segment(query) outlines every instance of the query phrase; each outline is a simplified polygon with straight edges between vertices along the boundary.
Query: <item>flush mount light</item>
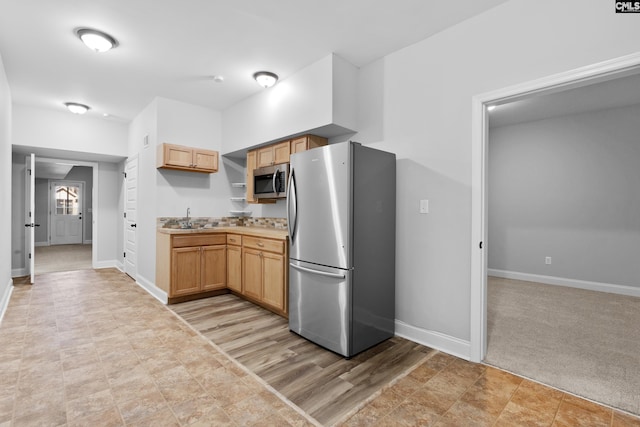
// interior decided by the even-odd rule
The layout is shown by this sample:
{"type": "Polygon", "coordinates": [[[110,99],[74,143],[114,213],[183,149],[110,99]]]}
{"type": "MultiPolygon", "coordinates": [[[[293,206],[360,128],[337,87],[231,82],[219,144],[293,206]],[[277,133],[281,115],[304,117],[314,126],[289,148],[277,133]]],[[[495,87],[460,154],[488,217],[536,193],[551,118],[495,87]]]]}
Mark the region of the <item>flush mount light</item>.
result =
{"type": "Polygon", "coordinates": [[[487,107],[487,111],[493,111],[496,107],[496,105],[490,105],[487,107]]]}
{"type": "Polygon", "coordinates": [[[97,52],[105,52],[117,46],[118,44],[117,40],[111,36],[103,32],[97,30],[86,28],[76,28],[76,34],[87,47],[97,52]]]}
{"type": "Polygon", "coordinates": [[[70,112],[81,115],[86,113],[90,108],[89,106],[83,104],[71,102],[66,102],[64,104],[70,112]]]}
{"type": "Polygon", "coordinates": [[[216,75],[212,77],[213,81],[217,83],[223,83],[224,81],[224,76],[220,75],[216,75]]]}
{"type": "Polygon", "coordinates": [[[266,71],[261,71],[254,73],[253,77],[262,87],[267,88],[271,87],[278,81],[278,76],[274,73],[266,71]]]}

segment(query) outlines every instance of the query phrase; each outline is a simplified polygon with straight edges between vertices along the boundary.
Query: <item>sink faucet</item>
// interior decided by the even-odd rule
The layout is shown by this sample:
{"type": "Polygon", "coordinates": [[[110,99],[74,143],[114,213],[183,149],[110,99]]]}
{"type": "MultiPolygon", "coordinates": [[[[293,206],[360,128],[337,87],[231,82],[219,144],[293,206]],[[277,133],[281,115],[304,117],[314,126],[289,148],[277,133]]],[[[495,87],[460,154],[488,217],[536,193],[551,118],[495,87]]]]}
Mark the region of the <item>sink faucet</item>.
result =
{"type": "Polygon", "coordinates": [[[190,218],[190,209],[188,206],[187,210],[186,221],[187,219],[187,224],[190,225],[189,216],[190,218]]]}

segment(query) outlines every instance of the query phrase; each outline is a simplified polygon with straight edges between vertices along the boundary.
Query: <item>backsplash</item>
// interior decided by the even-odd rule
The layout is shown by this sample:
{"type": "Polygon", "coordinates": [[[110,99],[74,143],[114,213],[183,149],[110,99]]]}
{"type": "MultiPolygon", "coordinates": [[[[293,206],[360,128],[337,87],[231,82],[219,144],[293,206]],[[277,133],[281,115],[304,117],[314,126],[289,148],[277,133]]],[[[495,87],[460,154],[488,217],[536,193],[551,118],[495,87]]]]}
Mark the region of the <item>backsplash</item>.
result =
{"type": "MultiPolygon", "coordinates": [[[[191,224],[191,228],[195,229],[219,227],[231,227],[235,226],[258,227],[267,228],[286,229],[287,225],[287,218],[265,218],[243,217],[192,217],[188,219],[191,224]]],[[[166,228],[175,229],[186,228],[182,225],[187,222],[187,217],[157,217],[157,228],[166,228]]]]}

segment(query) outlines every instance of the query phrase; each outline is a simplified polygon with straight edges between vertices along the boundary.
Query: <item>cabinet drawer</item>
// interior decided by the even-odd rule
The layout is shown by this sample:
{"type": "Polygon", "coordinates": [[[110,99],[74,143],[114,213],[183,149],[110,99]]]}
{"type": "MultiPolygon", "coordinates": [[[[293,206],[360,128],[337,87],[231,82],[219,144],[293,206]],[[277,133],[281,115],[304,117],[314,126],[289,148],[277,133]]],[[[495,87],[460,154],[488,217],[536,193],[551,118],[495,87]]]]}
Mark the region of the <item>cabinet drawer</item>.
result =
{"type": "Polygon", "coordinates": [[[239,246],[242,245],[242,237],[241,235],[233,234],[228,234],[226,238],[226,243],[229,245],[235,245],[239,246]]]}
{"type": "Polygon", "coordinates": [[[173,237],[172,245],[174,248],[181,247],[203,246],[214,245],[222,245],[226,243],[226,238],[224,234],[209,234],[207,235],[199,235],[177,236],[173,237]]]}
{"type": "Polygon", "coordinates": [[[256,237],[244,236],[243,241],[244,247],[248,247],[261,250],[282,254],[284,253],[284,241],[260,238],[256,237]]]}

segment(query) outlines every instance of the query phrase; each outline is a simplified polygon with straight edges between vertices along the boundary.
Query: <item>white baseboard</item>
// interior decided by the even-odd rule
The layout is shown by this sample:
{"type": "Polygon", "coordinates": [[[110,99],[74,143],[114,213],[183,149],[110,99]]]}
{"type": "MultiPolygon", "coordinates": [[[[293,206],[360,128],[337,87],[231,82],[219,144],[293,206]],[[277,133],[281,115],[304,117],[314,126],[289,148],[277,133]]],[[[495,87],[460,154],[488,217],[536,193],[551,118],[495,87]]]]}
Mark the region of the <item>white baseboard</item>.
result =
{"type": "Polygon", "coordinates": [[[161,289],[155,286],[156,285],[152,282],[139,275],[138,276],[136,282],[137,284],[155,298],[165,305],[168,304],[168,295],[161,289]]]}
{"type": "Polygon", "coordinates": [[[27,269],[25,268],[20,268],[16,269],[12,269],[11,276],[14,277],[22,277],[27,275],[27,269]]]}
{"type": "Polygon", "coordinates": [[[470,360],[471,349],[470,342],[463,340],[444,334],[434,331],[424,329],[407,324],[399,320],[395,320],[395,335],[408,339],[415,342],[461,358],[466,360],[470,360]]]}
{"type": "Polygon", "coordinates": [[[125,272],[124,268],[124,264],[122,262],[118,261],[116,261],[116,268],[122,272],[125,272]]]}
{"type": "Polygon", "coordinates": [[[34,242],[34,244],[36,247],[49,246],[50,246],[49,242],[47,241],[43,241],[45,242],[34,242]]]}
{"type": "Polygon", "coordinates": [[[110,268],[117,268],[117,261],[115,260],[105,260],[103,261],[97,261],[93,266],[93,268],[97,269],[110,268]]]}
{"type": "Polygon", "coordinates": [[[13,280],[10,278],[4,290],[0,296],[0,322],[1,322],[8,306],[10,298],[13,288],[13,280]]]}
{"type": "Polygon", "coordinates": [[[631,286],[611,284],[599,282],[595,282],[541,275],[508,271],[495,269],[488,269],[487,274],[491,276],[510,279],[527,281],[559,286],[563,286],[582,289],[623,295],[628,296],[640,297],[640,287],[636,288],[631,286]]]}

